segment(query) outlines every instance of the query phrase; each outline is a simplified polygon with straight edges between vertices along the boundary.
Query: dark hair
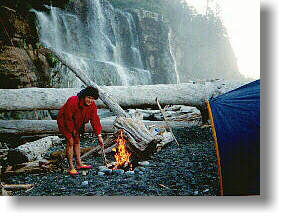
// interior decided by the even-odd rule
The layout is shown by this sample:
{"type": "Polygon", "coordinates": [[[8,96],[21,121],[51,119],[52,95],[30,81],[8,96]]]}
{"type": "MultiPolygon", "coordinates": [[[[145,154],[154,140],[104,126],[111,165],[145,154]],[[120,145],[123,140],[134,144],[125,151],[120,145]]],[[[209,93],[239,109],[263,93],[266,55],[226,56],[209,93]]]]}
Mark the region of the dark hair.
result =
{"type": "Polygon", "coordinates": [[[80,99],[87,97],[85,96],[90,96],[94,98],[95,100],[98,99],[99,95],[98,90],[99,89],[89,86],[79,92],[77,95],[80,99]]]}

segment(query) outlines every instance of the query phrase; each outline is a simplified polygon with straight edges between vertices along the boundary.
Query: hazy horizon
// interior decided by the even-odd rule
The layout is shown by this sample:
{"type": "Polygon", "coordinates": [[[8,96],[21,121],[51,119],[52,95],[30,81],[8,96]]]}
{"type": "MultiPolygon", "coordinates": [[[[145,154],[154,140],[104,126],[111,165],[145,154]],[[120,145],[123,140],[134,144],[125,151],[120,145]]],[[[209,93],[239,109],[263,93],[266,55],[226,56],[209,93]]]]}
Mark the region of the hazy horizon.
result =
{"type": "Polygon", "coordinates": [[[260,78],[260,1],[252,1],[242,0],[238,1],[232,0],[186,0],[187,4],[194,6],[199,13],[206,14],[206,7],[208,2],[210,8],[215,9],[218,4],[221,10],[220,16],[227,30],[230,40],[232,46],[235,54],[237,58],[237,61],[240,73],[249,78],[258,79],[260,78]]]}

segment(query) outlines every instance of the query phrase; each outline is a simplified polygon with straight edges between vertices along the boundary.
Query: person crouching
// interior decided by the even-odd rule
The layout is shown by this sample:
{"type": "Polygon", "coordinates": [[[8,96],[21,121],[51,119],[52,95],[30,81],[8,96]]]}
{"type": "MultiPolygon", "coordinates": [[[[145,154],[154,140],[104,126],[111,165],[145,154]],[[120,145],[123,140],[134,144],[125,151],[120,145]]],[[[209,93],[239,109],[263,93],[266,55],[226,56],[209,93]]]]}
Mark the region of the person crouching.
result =
{"type": "Polygon", "coordinates": [[[102,127],[100,120],[94,100],[98,99],[99,95],[97,89],[93,87],[88,87],[78,92],[77,96],[73,96],[69,97],[66,103],[61,107],[57,117],[57,122],[59,130],[65,137],[67,141],[66,148],[66,156],[68,161],[69,167],[69,174],[74,175],[78,174],[77,170],[74,168],[73,159],[73,155],[75,152],[76,160],[76,169],[89,169],[93,167],[90,165],[86,165],[81,162],[80,155],[80,134],[84,132],[86,123],[90,122],[94,132],[98,136],[98,140],[99,144],[103,147],[104,143],[101,135],[102,127]]]}

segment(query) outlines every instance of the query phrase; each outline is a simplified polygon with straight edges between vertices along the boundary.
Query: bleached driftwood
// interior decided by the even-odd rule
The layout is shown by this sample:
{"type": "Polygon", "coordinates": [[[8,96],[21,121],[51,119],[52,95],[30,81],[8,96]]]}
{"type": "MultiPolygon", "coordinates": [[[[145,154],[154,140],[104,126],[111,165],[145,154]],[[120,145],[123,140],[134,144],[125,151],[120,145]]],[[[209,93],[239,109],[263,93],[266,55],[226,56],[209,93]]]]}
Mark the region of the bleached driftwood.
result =
{"type": "MultiPolygon", "coordinates": [[[[109,86],[99,87],[109,93],[110,93],[120,106],[124,108],[141,108],[156,107],[155,99],[158,97],[162,106],[169,105],[185,105],[199,107],[204,107],[205,100],[242,86],[246,82],[239,82],[218,80],[213,82],[197,83],[167,84],[150,85],[130,86],[109,86]]],[[[0,111],[11,110],[44,110],[53,109],[58,110],[66,101],[71,96],[75,95],[81,90],[77,88],[24,88],[22,89],[0,89],[0,111]]],[[[99,108],[107,107],[101,100],[97,100],[96,103],[99,108]]]]}
{"type": "Polygon", "coordinates": [[[28,174],[35,173],[40,173],[49,171],[55,166],[53,165],[57,163],[57,161],[53,160],[35,160],[37,161],[28,162],[14,165],[7,168],[3,173],[3,177],[5,177],[11,175],[25,174],[30,173],[28,174]]]}
{"type": "Polygon", "coordinates": [[[17,164],[21,163],[34,161],[37,160],[42,159],[42,157],[49,148],[54,145],[61,143],[63,141],[57,136],[49,136],[44,138],[37,140],[33,142],[26,143],[17,147],[17,148],[13,149],[8,152],[7,159],[10,164],[17,164]]]}
{"type": "MultiPolygon", "coordinates": [[[[199,110],[196,108],[191,106],[179,105],[174,105],[170,106],[166,105],[163,109],[166,120],[171,121],[169,120],[178,121],[192,121],[196,120],[201,119],[201,115],[199,110]]],[[[140,112],[145,120],[150,120],[163,121],[163,117],[161,112],[160,110],[142,109],[130,109],[127,111],[131,114],[133,114],[136,112],[140,112]]]]}
{"type": "Polygon", "coordinates": [[[30,189],[34,187],[34,184],[3,184],[2,187],[6,190],[20,190],[24,189],[25,190],[30,189]]]}
{"type": "Polygon", "coordinates": [[[174,139],[178,146],[179,146],[179,144],[174,134],[173,133],[172,129],[168,121],[165,116],[164,111],[163,111],[159,102],[158,98],[156,98],[156,101],[160,111],[162,115],[164,120],[166,123],[166,125],[170,131],[174,139]]]}
{"type": "MultiPolygon", "coordinates": [[[[0,120],[0,134],[26,135],[30,135],[51,134],[59,134],[57,123],[55,120],[0,120]]],[[[195,126],[200,126],[201,124],[200,118],[193,121],[183,122],[169,121],[170,126],[173,128],[177,127],[180,128],[189,128],[195,126]]],[[[113,124],[115,119],[114,117],[111,119],[104,119],[100,121],[103,127],[103,132],[111,133],[115,131],[113,124]]],[[[143,120],[144,126],[150,126],[154,125],[159,126],[166,127],[166,124],[162,121],[149,121],[143,120]]],[[[91,125],[87,124],[86,132],[91,133],[93,132],[91,125]]]]}

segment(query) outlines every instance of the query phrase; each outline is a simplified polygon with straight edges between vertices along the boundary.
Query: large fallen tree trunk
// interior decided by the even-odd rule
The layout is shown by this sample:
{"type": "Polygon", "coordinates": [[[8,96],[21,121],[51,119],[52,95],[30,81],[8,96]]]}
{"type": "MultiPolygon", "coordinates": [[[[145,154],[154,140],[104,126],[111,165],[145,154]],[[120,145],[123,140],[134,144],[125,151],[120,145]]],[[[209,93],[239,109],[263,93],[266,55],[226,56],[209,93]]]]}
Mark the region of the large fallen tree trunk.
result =
{"type": "Polygon", "coordinates": [[[8,152],[7,159],[10,164],[15,164],[39,160],[46,151],[53,145],[61,143],[63,141],[57,136],[50,136],[37,140],[33,142],[26,143],[8,152]]]}
{"type": "MultiPolygon", "coordinates": [[[[55,120],[0,120],[0,134],[26,135],[31,135],[52,134],[59,134],[57,123],[55,120]]],[[[200,119],[192,121],[184,122],[169,121],[170,126],[173,128],[178,127],[183,128],[197,126],[201,126],[201,120],[200,119]]],[[[113,123],[115,118],[111,119],[104,119],[100,121],[103,127],[103,132],[111,133],[114,132],[114,128],[113,123]]],[[[143,123],[147,126],[152,126],[154,125],[159,126],[166,127],[165,122],[161,121],[144,121],[143,119],[143,123]]],[[[91,125],[87,124],[86,133],[92,133],[93,131],[91,125]]]]}
{"type": "MultiPolygon", "coordinates": [[[[101,91],[103,89],[108,93],[110,93],[120,106],[126,108],[135,108],[158,107],[155,100],[158,96],[161,106],[170,105],[187,105],[199,107],[204,105],[205,100],[216,96],[236,88],[244,84],[244,82],[240,82],[216,80],[211,82],[199,82],[176,84],[145,85],[135,86],[113,86],[99,87],[101,91]]],[[[25,88],[21,89],[0,89],[0,110],[34,110],[59,109],[66,101],[69,97],[74,95],[81,90],[80,89],[74,88],[25,88]]],[[[96,103],[99,109],[107,106],[101,100],[97,100],[96,103]]],[[[118,114],[115,109],[115,114],[118,114]]]]}

